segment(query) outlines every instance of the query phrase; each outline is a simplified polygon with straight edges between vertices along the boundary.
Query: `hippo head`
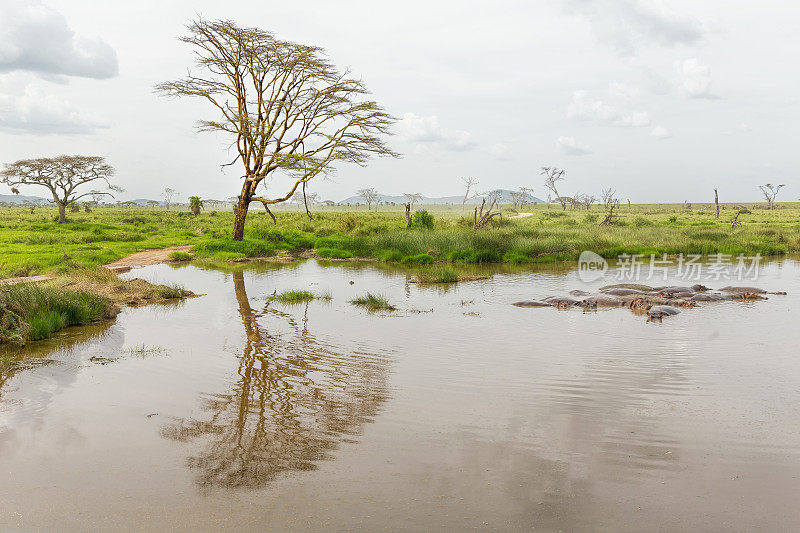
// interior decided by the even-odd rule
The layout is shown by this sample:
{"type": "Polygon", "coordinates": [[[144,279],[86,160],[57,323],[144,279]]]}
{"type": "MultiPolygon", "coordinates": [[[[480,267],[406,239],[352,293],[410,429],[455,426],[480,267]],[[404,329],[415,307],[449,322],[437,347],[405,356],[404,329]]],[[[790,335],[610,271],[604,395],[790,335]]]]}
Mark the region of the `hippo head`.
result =
{"type": "Polygon", "coordinates": [[[662,311],[658,310],[654,310],[650,309],[652,310],[648,310],[646,314],[647,314],[648,320],[660,320],[663,318],[664,314],[662,311]]]}
{"type": "Polygon", "coordinates": [[[631,300],[629,304],[629,308],[633,309],[637,309],[643,307],[645,304],[645,300],[642,298],[636,298],[631,300]]]}
{"type": "Polygon", "coordinates": [[[596,310],[597,308],[597,302],[593,300],[589,299],[585,299],[576,304],[583,308],[587,310],[596,310]]]}
{"type": "Polygon", "coordinates": [[[695,292],[702,292],[710,290],[711,289],[701,284],[696,284],[691,287],[691,289],[695,292]]]}

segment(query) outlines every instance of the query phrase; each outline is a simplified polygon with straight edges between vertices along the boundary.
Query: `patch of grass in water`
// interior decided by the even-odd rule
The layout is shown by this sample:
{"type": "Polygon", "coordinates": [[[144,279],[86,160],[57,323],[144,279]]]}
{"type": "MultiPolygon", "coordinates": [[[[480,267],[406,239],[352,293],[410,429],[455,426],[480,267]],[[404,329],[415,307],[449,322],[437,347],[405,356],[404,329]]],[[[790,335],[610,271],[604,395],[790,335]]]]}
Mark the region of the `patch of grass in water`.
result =
{"type": "Polygon", "coordinates": [[[298,303],[315,299],[315,295],[309,291],[301,290],[288,290],[275,295],[273,299],[283,303],[298,303]]]}
{"type": "Polygon", "coordinates": [[[417,283],[455,283],[459,281],[459,276],[453,268],[448,266],[446,266],[427,272],[419,273],[417,276],[417,283]]]}
{"type": "Polygon", "coordinates": [[[190,293],[181,285],[174,284],[172,285],[167,285],[159,286],[157,290],[158,295],[162,298],[168,299],[172,299],[183,298],[190,293]]]}
{"type": "Polygon", "coordinates": [[[384,296],[377,294],[368,293],[365,295],[354,299],[349,302],[355,305],[365,307],[371,311],[384,310],[395,310],[396,308],[390,304],[384,296]]]}

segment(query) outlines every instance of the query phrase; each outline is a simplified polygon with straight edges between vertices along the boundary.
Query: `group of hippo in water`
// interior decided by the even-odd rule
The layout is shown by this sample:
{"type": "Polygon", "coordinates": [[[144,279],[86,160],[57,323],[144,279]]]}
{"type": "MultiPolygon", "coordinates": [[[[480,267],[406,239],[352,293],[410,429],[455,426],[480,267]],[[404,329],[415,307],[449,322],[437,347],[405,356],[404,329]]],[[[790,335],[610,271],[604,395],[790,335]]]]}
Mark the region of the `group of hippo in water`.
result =
{"type": "Polygon", "coordinates": [[[554,307],[561,309],[576,307],[586,310],[595,310],[600,307],[626,307],[639,314],[646,314],[649,320],[660,320],[666,316],[672,316],[681,312],[679,308],[695,307],[697,303],[736,300],[743,301],[766,300],[766,294],[787,294],[783,292],[771,292],[755,287],[745,287],[727,286],[715,291],[703,285],[654,287],[638,284],[623,283],[601,287],[596,294],[580,290],[569,291],[571,296],[552,296],[539,300],[517,302],[512,305],[520,307],[554,307]]]}

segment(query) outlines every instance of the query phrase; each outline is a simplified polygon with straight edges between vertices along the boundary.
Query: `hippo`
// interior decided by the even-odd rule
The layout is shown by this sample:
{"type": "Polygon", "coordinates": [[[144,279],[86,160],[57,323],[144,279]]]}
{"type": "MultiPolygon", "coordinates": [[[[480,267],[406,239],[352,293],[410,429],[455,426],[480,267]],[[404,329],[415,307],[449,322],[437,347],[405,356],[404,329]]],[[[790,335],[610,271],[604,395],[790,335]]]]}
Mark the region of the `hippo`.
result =
{"type": "Polygon", "coordinates": [[[623,288],[610,288],[612,289],[601,290],[602,293],[617,296],[622,296],[641,295],[648,294],[645,292],[637,289],[623,288]]]}
{"type": "Polygon", "coordinates": [[[690,299],[679,298],[681,299],[677,299],[667,300],[666,304],[667,306],[676,307],[691,308],[696,307],[696,303],[690,299]]]}
{"type": "Polygon", "coordinates": [[[680,310],[674,307],[670,306],[662,305],[650,307],[647,311],[648,320],[660,320],[666,316],[673,316],[679,314],[680,310]]]}
{"type": "Polygon", "coordinates": [[[786,292],[769,292],[763,289],[754,287],[745,287],[727,286],[720,289],[718,289],[722,292],[729,293],[740,293],[763,294],[786,295],[786,292]]]}
{"type": "Polygon", "coordinates": [[[529,301],[522,301],[511,304],[518,307],[552,307],[552,304],[545,302],[534,300],[529,301]]]}
{"type": "Polygon", "coordinates": [[[615,296],[606,294],[600,294],[598,295],[593,295],[585,299],[595,303],[595,307],[621,307],[623,304],[623,300],[615,296]]]}
{"type": "Polygon", "coordinates": [[[571,290],[568,294],[575,296],[588,296],[592,293],[583,290],[579,290],[575,289],[577,290],[571,290]]]}
{"type": "Polygon", "coordinates": [[[662,290],[657,293],[657,296],[661,298],[673,299],[678,298],[689,298],[699,293],[692,291],[676,291],[662,290]]]}
{"type": "Polygon", "coordinates": [[[757,293],[745,292],[736,292],[729,295],[733,300],[745,300],[749,301],[756,300],[767,300],[767,297],[757,293]]]}
{"type": "Polygon", "coordinates": [[[600,291],[605,291],[609,289],[632,289],[637,290],[641,292],[650,292],[655,290],[655,288],[650,286],[646,285],[631,283],[621,283],[619,284],[607,285],[599,288],[600,291]]]}
{"type": "Polygon", "coordinates": [[[723,301],[732,299],[730,294],[724,294],[709,292],[704,292],[695,294],[689,298],[690,301],[695,302],[700,302],[723,301]]]}
{"type": "Polygon", "coordinates": [[[565,296],[561,297],[555,296],[548,296],[541,301],[546,302],[555,307],[561,308],[565,308],[574,306],[580,301],[574,298],[565,296]]]}

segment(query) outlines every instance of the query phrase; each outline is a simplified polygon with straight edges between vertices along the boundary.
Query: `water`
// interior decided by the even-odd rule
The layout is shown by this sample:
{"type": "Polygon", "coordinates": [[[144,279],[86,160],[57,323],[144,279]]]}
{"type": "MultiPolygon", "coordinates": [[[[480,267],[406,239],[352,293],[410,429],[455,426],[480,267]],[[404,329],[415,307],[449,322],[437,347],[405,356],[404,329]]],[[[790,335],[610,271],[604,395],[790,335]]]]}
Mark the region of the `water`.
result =
{"type": "Polygon", "coordinates": [[[126,275],[182,285],[206,295],[175,305],[125,309],[114,322],[66,331],[60,338],[35,344],[28,354],[51,362],[0,376],[0,529],[25,530],[431,530],[542,531],[797,530],[800,526],[800,361],[797,348],[800,317],[800,263],[785,259],[768,264],[756,285],[790,294],[752,303],[709,303],[654,324],[623,309],[594,311],[515,308],[510,303],[586,287],[568,266],[496,270],[492,279],[444,288],[411,284],[412,273],[380,265],[339,263],[251,266],[233,273],[163,265],[142,268],[126,275]],[[367,291],[382,292],[399,310],[372,314],[347,302],[367,291]],[[271,293],[288,289],[304,289],[333,298],[291,306],[266,301],[271,293]]]}

